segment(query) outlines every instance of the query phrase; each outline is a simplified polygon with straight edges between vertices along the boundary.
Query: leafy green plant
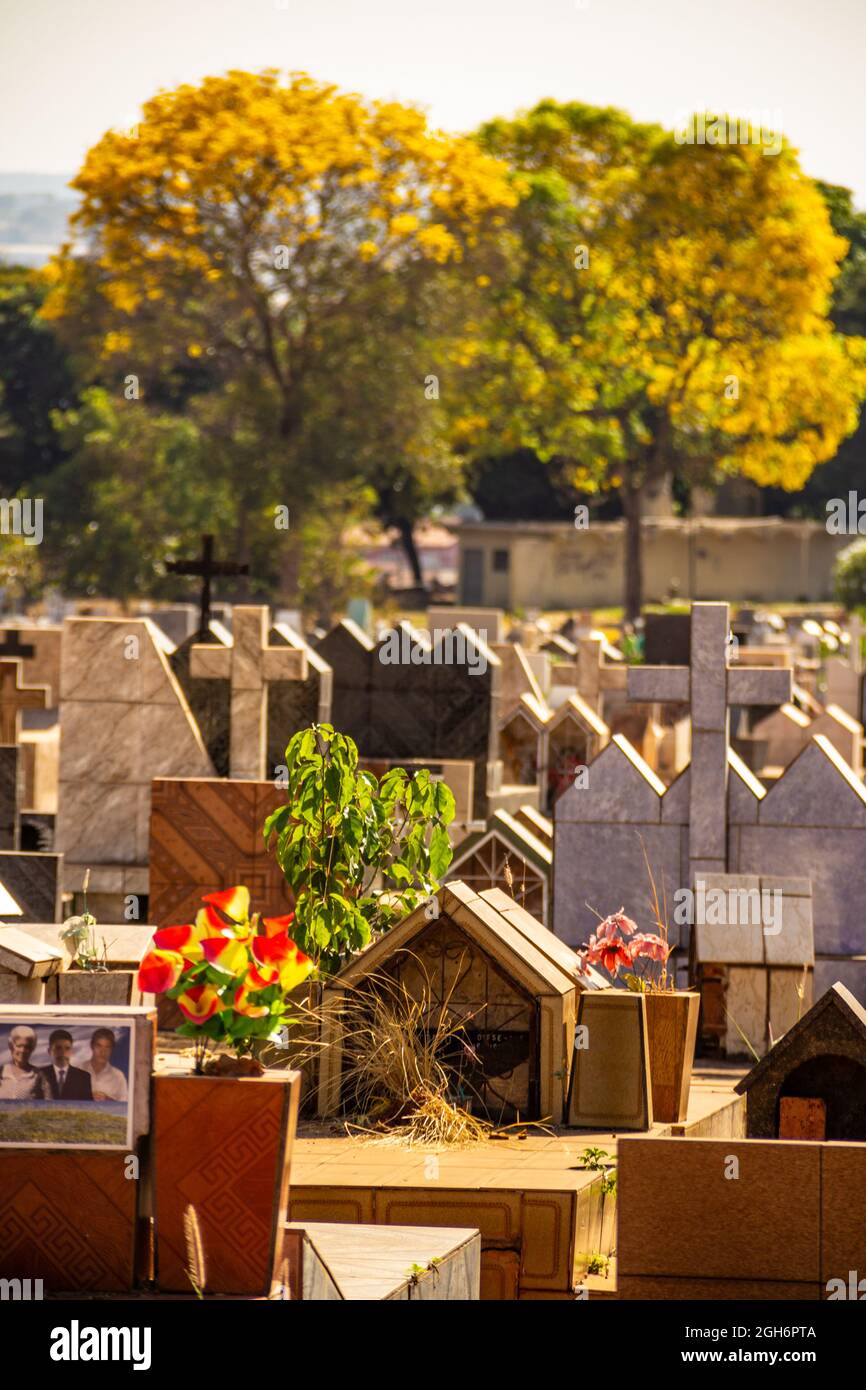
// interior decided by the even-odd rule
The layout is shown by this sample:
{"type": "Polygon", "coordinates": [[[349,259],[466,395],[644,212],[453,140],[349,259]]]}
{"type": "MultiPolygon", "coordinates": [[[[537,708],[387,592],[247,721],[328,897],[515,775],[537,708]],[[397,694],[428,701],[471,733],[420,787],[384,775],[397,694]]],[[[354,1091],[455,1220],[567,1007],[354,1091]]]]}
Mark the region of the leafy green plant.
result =
{"type": "Polygon", "coordinates": [[[866,606],[866,539],[861,538],[844,548],[836,557],[833,570],[834,590],[836,598],[842,603],[849,612],[866,606]]]}
{"type": "Polygon", "coordinates": [[[429,1274],[438,1275],[438,1267],[442,1262],[441,1257],[432,1257],[427,1265],[422,1265],[416,1262],[412,1264],[407,1272],[407,1277],[413,1286],[418,1284],[421,1278],[429,1274]]]}
{"type": "Polygon", "coordinates": [[[446,827],[456,814],[453,794],[444,782],[435,782],[426,768],[411,774],[397,767],[380,778],[358,769],[358,748],[352,739],[324,723],[296,733],[287,747],[284,778],[288,802],[269,816],[262,830],[267,844],[272,847],[295,897],[294,940],[324,973],[334,973],[346,959],[436,891],[453,855],[446,827]]]}
{"type": "Polygon", "coordinates": [[[593,1254],[588,1259],[586,1272],[590,1275],[602,1275],[607,1278],[610,1263],[609,1258],[600,1254],[593,1254]]]}
{"type": "Polygon", "coordinates": [[[615,1195],[617,1188],[617,1180],[616,1171],[609,1162],[611,1156],[608,1152],[598,1147],[590,1146],[585,1149],[578,1159],[582,1167],[589,1171],[599,1171],[603,1173],[601,1188],[602,1196],[615,1195]]]}

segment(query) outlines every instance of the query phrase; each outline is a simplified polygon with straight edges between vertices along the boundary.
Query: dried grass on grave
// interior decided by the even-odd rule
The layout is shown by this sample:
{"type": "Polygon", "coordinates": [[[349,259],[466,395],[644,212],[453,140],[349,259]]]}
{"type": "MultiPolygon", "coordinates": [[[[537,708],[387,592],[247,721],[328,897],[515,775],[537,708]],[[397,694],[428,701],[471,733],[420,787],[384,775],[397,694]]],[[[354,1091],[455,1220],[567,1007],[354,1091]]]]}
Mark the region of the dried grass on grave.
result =
{"type": "Polygon", "coordinates": [[[470,1017],[451,1010],[451,997],[462,973],[459,962],[444,998],[438,1001],[422,960],[412,957],[423,982],[411,992],[403,981],[383,972],[373,972],[359,989],[351,986],[317,1004],[300,1004],[298,1014],[306,1045],[292,1057],[295,1066],[311,1062],[321,1048],[321,1026],[327,1015],[331,1034],[338,1032],[343,1054],[343,1090],[357,1118],[345,1126],[353,1136],[376,1142],[405,1145],[462,1145],[487,1140],[495,1126],[475,1117],[452,1097],[466,1093],[467,1083],[462,1062],[477,1062],[464,1031],[470,1017]],[[311,1038],[313,1020],[319,1025],[316,1039],[311,1038]]]}

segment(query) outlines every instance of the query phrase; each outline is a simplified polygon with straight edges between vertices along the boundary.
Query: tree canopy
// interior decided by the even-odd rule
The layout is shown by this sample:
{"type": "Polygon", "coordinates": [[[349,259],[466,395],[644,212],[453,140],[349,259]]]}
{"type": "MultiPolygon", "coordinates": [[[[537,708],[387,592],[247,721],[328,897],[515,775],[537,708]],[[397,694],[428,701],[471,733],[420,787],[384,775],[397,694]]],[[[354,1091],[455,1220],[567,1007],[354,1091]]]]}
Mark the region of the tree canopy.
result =
{"type": "Polygon", "coordinates": [[[510,163],[530,189],[510,218],[515,240],[510,273],[478,335],[467,337],[462,356],[470,405],[455,424],[466,450],[488,453],[493,438],[571,459],[574,484],[589,491],[619,488],[627,521],[626,605],[631,616],[641,608],[640,505],[645,485],[676,468],[698,482],[732,474],[795,491],[856,427],[859,402],[866,393],[866,341],[837,334],[829,314],[833,283],[847,245],[832,229],[823,199],[786,145],[773,158],[753,144],[684,145],[659,128],[634,124],[623,112],[546,101],[516,120],[493,122],[480,131],[481,144],[510,163]]]}

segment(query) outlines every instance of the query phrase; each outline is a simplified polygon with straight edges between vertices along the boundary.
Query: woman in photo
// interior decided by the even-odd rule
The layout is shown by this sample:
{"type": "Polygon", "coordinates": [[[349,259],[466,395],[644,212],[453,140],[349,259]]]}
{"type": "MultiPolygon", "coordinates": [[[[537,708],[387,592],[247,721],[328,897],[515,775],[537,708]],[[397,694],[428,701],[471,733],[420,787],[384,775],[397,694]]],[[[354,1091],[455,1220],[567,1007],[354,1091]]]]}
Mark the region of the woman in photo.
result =
{"type": "Polygon", "coordinates": [[[123,1072],[112,1065],[110,1061],[116,1040],[114,1033],[109,1028],[101,1027],[94,1032],[91,1039],[91,1060],[82,1064],[82,1069],[90,1074],[94,1101],[126,1101],[128,1097],[127,1083],[123,1072]]]}
{"type": "Polygon", "coordinates": [[[30,1058],[37,1045],[37,1035],[34,1029],[25,1025],[16,1025],[10,1032],[8,1042],[12,1061],[0,1066],[0,1100],[32,1101],[37,1100],[47,1100],[51,1098],[47,1083],[41,1072],[30,1065],[30,1058]]]}

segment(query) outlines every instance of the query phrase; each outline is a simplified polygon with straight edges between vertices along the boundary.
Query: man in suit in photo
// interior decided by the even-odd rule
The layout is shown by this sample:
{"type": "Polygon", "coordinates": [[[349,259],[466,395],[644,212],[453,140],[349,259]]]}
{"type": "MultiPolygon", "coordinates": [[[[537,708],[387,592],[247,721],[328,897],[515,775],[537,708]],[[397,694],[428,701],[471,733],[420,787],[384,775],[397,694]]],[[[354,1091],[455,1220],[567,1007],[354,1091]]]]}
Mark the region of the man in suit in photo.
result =
{"type": "Polygon", "coordinates": [[[66,1029],[56,1029],[50,1034],[48,1047],[52,1060],[51,1065],[42,1068],[41,1071],[48,1084],[52,1100],[63,1100],[93,1101],[91,1076],[85,1071],[71,1064],[73,1041],[71,1034],[66,1029]]]}

